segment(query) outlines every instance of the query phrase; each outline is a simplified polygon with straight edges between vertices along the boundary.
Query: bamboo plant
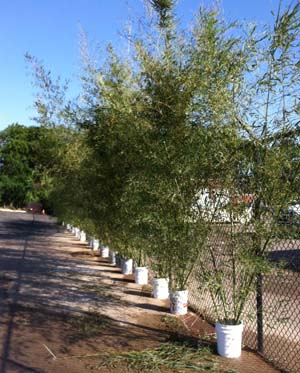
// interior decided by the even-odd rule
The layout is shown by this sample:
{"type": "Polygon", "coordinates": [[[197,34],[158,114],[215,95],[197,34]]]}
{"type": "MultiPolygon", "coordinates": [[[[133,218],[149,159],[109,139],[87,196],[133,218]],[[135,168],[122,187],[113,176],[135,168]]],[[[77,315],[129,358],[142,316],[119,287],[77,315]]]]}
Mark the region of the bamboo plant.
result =
{"type": "Polygon", "coordinates": [[[233,87],[236,110],[233,122],[239,133],[238,141],[233,146],[225,161],[230,167],[226,176],[220,178],[217,194],[227,196],[227,202],[221,208],[226,211],[227,221],[219,222],[215,221],[212,227],[212,234],[208,242],[205,255],[200,262],[199,279],[206,287],[211,296],[217,318],[221,322],[236,324],[240,323],[252,293],[257,293],[257,314],[262,315],[261,289],[263,275],[274,269],[274,265],[270,260],[269,254],[278,239],[279,221],[280,214],[299,196],[298,179],[300,164],[297,152],[299,141],[299,104],[296,99],[296,93],[299,88],[300,4],[291,3],[285,8],[280,0],[278,11],[274,15],[274,24],[258,36],[253,31],[246,44],[250,47],[248,58],[248,67],[245,71],[245,82],[238,87],[233,87]],[[250,207],[251,211],[250,218],[246,220],[236,218],[250,207]],[[244,202],[248,197],[247,207],[244,202]]]}

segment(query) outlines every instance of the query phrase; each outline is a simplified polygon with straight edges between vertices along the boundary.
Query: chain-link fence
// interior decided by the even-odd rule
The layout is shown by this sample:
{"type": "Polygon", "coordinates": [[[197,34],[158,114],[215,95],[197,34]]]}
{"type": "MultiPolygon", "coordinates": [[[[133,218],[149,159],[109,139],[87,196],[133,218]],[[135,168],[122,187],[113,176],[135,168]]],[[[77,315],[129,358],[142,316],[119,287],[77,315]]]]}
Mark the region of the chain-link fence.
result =
{"type": "MultiPolygon", "coordinates": [[[[280,369],[290,372],[300,372],[300,234],[295,234],[295,228],[292,235],[287,231],[273,239],[268,247],[267,257],[272,264],[278,265],[279,269],[261,277],[261,294],[258,286],[246,304],[243,320],[245,325],[243,341],[245,345],[260,352],[266,359],[272,362],[280,369]]],[[[208,320],[212,322],[216,319],[215,311],[212,300],[207,290],[201,287],[201,283],[198,278],[200,270],[197,266],[190,282],[190,303],[193,308],[208,320]]],[[[226,251],[227,228],[221,225],[214,232],[213,245],[219,246],[219,252],[226,251]]]]}

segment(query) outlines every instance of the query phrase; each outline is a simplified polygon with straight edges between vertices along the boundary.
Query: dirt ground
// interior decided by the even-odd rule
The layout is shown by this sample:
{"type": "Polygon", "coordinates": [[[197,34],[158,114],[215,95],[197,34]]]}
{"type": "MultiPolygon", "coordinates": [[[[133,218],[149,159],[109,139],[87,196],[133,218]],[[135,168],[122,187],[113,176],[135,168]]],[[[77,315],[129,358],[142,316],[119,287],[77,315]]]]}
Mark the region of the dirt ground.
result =
{"type": "MultiPolygon", "coordinates": [[[[176,318],[169,316],[167,302],[156,300],[151,297],[151,289],[134,284],[132,276],[123,276],[118,268],[114,267],[106,260],[101,258],[46,216],[35,216],[14,212],[0,211],[0,330],[1,350],[0,373],[13,372],[76,372],[81,373],[94,371],[109,372],[126,372],[133,371],[125,365],[116,367],[103,365],[103,357],[115,353],[153,348],[172,340],[187,340],[197,342],[200,346],[208,344],[214,332],[213,327],[190,312],[186,317],[176,318]]],[[[264,373],[279,372],[250,351],[243,351],[242,358],[233,360],[223,359],[213,353],[212,358],[219,368],[215,371],[248,373],[259,372],[264,373]]]]}

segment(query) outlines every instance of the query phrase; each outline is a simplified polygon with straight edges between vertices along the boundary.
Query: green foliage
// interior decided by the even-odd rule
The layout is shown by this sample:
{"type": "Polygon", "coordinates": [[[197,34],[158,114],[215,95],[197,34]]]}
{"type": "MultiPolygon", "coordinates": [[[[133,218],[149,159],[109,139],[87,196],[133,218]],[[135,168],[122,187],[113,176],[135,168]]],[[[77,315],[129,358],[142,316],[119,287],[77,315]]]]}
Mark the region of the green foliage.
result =
{"type": "Polygon", "coordinates": [[[261,275],[272,270],[267,253],[275,242],[275,237],[282,235],[282,229],[278,223],[280,214],[299,197],[298,181],[299,167],[299,115],[296,94],[299,88],[299,59],[300,21],[299,4],[291,5],[284,9],[279,8],[274,23],[274,28],[265,31],[263,37],[250,34],[250,40],[246,43],[251,47],[247,62],[248,67],[244,72],[246,79],[236,97],[234,119],[240,138],[227,156],[227,176],[219,178],[218,195],[226,195],[227,202],[222,211],[227,214],[228,227],[220,229],[223,237],[221,245],[211,242],[207,247],[209,252],[201,258],[199,278],[211,294],[218,319],[222,321],[239,322],[250,294],[254,291],[261,275]],[[251,197],[252,203],[251,216],[242,223],[236,226],[236,216],[247,209],[240,202],[245,195],[251,197]]]}
{"type": "Polygon", "coordinates": [[[45,128],[33,127],[27,127],[17,124],[13,124],[0,133],[0,157],[1,161],[0,176],[1,193],[0,196],[1,203],[5,205],[11,205],[15,207],[23,207],[27,202],[36,201],[44,201],[47,197],[49,190],[49,180],[47,172],[49,168],[53,163],[52,144],[50,134],[45,128]]]}
{"type": "Polygon", "coordinates": [[[156,12],[157,12],[159,19],[159,26],[162,28],[168,27],[173,18],[172,14],[172,10],[175,4],[175,0],[148,0],[151,5],[156,12]]]}
{"type": "Polygon", "coordinates": [[[121,353],[112,353],[105,358],[102,366],[107,366],[112,368],[125,367],[131,371],[162,372],[166,369],[172,369],[172,371],[191,371],[196,372],[213,371],[221,373],[225,372],[212,357],[209,348],[196,346],[187,341],[182,343],[180,342],[166,343],[154,348],[141,351],[133,351],[121,353]]]}
{"type": "Polygon", "coordinates": [[[65,104],[65,89],[33,59],[36,75],[43,91],[37,106],[41,120],[47,128],[51,128],[55,144],[57,163],[51,168],[52,188],[50,197],[60,218],[83,228],[125,256],[132,256],[138,260],[147,257],[157,275],[169,277],[171,289],[185,289],[192,273],[200,269],[201,286],[205,286],[211,295],[219,318],[238,322],[259,275],[270,270],[266,254],[278,232],[278,218],[283,210],[299,196],[299,96],[299,3],[277,11],[273,28],[268,27],[261,32],[255,27],[245,30],[235,23],[227,24],[217,12],[201,8],[191,33],[180,33],[174,19],[174,0],[152,0],[151,4],[158,17],[159,29],[147,28],[147,33],[135,39],[131,57],[119,56],[110,45],[105,63],[97,68],[89,60],[83,77],[86,108],[65,104]],[[216,238],[224,235],[224,244],[218,244],[216,238]]]}
{"type": "Polygon", "coordinates": [[[74,113],[71,107],[71,103],[67,101],[66,95],[68,88],[68,81],[62,82],[59,76],[55,81],[52,76],[51,71],[47,71],[39,60],[27,53],[25,55],[25,60],[32,69],[33,81],[34,85],[38,87],[38,93],[34,104],[37,114],[37,116],[33,119],[42,126],[52,127],[52,128],[63,123],[68,124],[74,113]]]}

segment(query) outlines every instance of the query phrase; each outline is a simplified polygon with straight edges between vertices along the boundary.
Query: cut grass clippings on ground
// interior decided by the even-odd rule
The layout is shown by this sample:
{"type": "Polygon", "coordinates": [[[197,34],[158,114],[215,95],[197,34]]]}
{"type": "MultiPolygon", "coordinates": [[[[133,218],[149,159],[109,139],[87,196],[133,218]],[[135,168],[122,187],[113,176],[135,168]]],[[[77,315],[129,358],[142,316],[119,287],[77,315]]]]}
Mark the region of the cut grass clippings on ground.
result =
{"type": "Polygon", "coordinates": [[[80,317],[70,317],[67,322],[77,331],[69,336],[67,340],[71,343],[74,343],[78,341],[99,335],[111,322],[111,320],[105,316],[98,313],[90,313],[80,317]]]}
{"type": "Polygon", "coordinates": [[[105,366],[112,369],[120,368],[121,367],[133,372],[163,372],[167,370],[182,372],[208,372],[225,373],[226,371],[220,367],[217,361],[208,347],[198,347],[194,344],[174,342],[165,343],[155,348],[146,349],[141,351],[135,351],[120,353],[112,353],[104,357],[102,364],[97,367],[100,369],[105,366]]]}
{"type": "Polygon", "coordinates": [[[176,316],[164,315],[163,317],[162,315],[161,321],[168,329],[170,331],[175,333],[184,334],[184,333],[186,330],[185,326],[184,325],[181,320],[177,317],[176,316]]]}

